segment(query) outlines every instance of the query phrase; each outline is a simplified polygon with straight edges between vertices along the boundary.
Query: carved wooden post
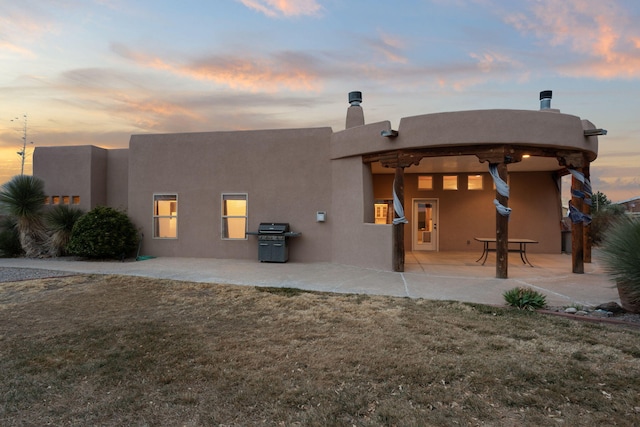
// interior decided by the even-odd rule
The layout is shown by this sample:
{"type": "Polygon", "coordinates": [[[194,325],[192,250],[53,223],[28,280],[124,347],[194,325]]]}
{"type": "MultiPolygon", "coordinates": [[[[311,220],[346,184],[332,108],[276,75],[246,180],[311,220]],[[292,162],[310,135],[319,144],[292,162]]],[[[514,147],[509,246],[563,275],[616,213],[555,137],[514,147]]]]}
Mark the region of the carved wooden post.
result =
{"type": "MultiPolygon", "coordinates": [[[[397,224],[394,220],[393,229],[393,261],[394,271],[399,272],[403,272],[404,270],[405,257],[404,242],[404,222],[397,221],[397,224]]],[[[399,165],[395,169],[394,187],[393,190],[404,211],[404,168],[399,165]]],[[[394,218],[400,218],[394,208],[394,218]]]]}
{"type": "MultiPolygon", "coordinates": [[[[496,211],[496,278],[508,278],[508,227],[509,217],[503,215],[496,211]]],[[[507,183],[508,177],[507,165],[503,163],[497,163],[497,171],[500,178],[507,183]]],[[[503,196],[496,189],[496,200],[505,207],[508,207],[508,197],[503,196]]]]}
{"type": "MultiPolygon", "coordinates": [[[[592,263],[592,255],[591,224],[583,224],[583,238],[584,250],[583,259],[585,263],[592,263]]],[[[583,170],[584,175],[586,180],[590,180],[590,166],[588,160],[585,160],[585,164],[583,170]]],[[[588,204],[583,201],[582,212],[586,215],[591,215],[591,208],[588,204]]]]}
{"type": "MultiPolygon", "coordinates": [[[[583,274],[584,272],[584,227],[582,221],[576,222],[572,222],[572,273],[583,274]]],[[[572,194],[571,205],[579,212],[583,212],[583,199],[572,194]]],[[[572,190],[579,192],[583,192],[583,185],[581,181],[574,176],[572,176],[572,190]]],[[[577,172],[582,172],[582,168],[576,168],[577,172]]]]}

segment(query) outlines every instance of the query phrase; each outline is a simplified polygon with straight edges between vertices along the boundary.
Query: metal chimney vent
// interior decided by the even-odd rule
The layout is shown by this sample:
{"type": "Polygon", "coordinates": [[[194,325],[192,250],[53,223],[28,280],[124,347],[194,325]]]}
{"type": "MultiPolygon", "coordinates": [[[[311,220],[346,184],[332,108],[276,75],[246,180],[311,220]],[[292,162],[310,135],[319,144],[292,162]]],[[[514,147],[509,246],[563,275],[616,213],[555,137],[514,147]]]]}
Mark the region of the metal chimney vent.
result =
{"type": "Polygon", "coordinates": [[[552,91],[550,90],[540,91],[540,110],[550,109],[551,107],[552,91]]]}
{"type": "Polygon", "coordinates": [[[359,106],[362,101],[362,92],[356,91],[348,93],[348,99],[351,106],[359,106]]]}

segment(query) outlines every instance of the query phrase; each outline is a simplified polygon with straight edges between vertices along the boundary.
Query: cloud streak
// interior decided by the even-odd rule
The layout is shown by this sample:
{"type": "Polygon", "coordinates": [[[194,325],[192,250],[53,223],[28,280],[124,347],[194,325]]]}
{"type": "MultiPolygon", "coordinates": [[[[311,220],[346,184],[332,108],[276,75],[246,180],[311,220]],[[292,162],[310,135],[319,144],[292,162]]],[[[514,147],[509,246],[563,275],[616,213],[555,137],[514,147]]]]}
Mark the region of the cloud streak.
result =
{"type": "Polygon", "coordinates": [[[315,15],[319,14],[322,8],[316,0],[237,0],[242,4],[251,9],[273,18],[278,17],[291,17],[305,15],[315,15]]]}

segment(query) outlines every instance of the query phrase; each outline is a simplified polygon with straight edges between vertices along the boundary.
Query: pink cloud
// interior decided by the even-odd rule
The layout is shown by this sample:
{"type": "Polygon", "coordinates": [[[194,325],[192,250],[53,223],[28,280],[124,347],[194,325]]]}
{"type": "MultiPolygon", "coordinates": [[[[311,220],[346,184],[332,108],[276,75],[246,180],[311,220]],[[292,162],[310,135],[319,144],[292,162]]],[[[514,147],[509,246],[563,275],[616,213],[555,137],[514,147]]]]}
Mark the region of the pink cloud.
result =
{"type": "Polygon", "coordinates": [[[632,78],[640,78],[640,29],[630,21],[625,10],[614,1],[588,0],[539,0],[533,3],[528,13],[511,14],[504,20],[523,33],[533,33],[536,37],[552,46],[568,46],[573,52],[591,59],[578,64],[568,65],[560,69],[568,75],[603,78],[623,77],[632,78]]]}
{"type": "Polygon", "coordinates": [[[302,57],[294,53],[284,53],[271,58],[227,55],[219,55],[199,60],[189,64],[167,62],[160,58],[132,51],[121,45],[115,45],[111,48],[117,53],[141,66],[170,72],[170,73],[200,80],[208,80],[235,89],[249,90],[255,92],[263,91],[272,92],[282,89],[297,91],[316,91],[320,89],[319,76],[311,68],[309,64],[310,58],[302,57]]]}
{"type": "Polygon", "coordinates": [[[314,0],[237,0],[248,7],[264,14],[270,17],[274,17],[283,16],[288,17],[302,15],[314,15],[320,12],[321,6],[314,0]]]}

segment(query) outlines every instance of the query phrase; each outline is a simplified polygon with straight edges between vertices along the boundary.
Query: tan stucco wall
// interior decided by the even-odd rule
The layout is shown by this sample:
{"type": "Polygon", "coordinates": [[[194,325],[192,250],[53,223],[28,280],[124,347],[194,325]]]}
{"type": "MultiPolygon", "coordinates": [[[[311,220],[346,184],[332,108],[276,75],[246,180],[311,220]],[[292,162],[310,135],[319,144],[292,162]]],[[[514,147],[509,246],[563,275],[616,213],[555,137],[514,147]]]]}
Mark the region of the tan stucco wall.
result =
{"type": "Polygon", "coordinates": [[[62,146],[60,147],[36,147],[33,155],[34,175],[44,180],[45,184],[45,193],[49,196],[80,196],[80,203],[77,207],[87,211],[99,205],[107,205],[106,186],[107,150],[93,146],[62,146]]]}
{"type": "Polygon", "coordinates": [[[330,128],[152,135],[133,135],[130,142],[128,211],[133,222],[144,231],[143,254],[165,256],[257,259],[258,244],[255,236],[249,236],[247,240],[221,240],[221,193],[248,193],[249,231],[256,231],[260,222],[289,222],[292,230],[304,233],[301,237],[290,239],[289,260],[294,261],[331,261],[331,234],[330,223],[332,216],[331,183],[331,169],[329,159],[330,128]],[[152,202],[154,193],[178,193],[178,239],[152,239],[152,202]],[[325,223],[316,222],[316,211],[327,211],[329,220],[325,223]]]}
{"type": "Polygon", "coordinates": [[[128,161],[129,149],[112,149],[108,150],[107,163],[107,205],[122,211],[126,211],[128,203],[128,161]]]}
{"type": "Polygon", "coordinates": [[[333,232],[332,261],[336,263],[389,270],[393,270],[392,257],[392,229],[390,225],[373,225],[374,220],[373,201],[373,181],[369,165],[363,164],[360,158],[352,157],[331,162],[333,181],[333,211],[332,228],[333,232]]]}
{"type": "MultiPolygon", "coordinates": [[[[410,223],[405,228],[405,250],[411,250],[412,201],[414,199],[437,199],[439,207],[439,251],[482,251],[482,244],[472,239],[476,237],[495,237],[496,229],[496,211],[493,201],[495,194],[492,178],[488,173],[483,175],[484,190],[467,190],[467,174],[459,173],[459,190],[442,190],[442,174],[434,174],[434,191],[417,190],[418,174],[405,174],[405,215],[410,223]]],[[[527,250],[533,253],[561,253],[561,232],[560,228],[561,212],[560,198],[552,172],[528,172],[526,173],[513,173],[509,175],[510,192],[509,206],[512,210],[509,226],[509,237],[536,239],[540,244],[532,245],[527,250]]],[[[374,175],[375,199],[392,199],[393,175],[389,174],[374,175]]]]}

